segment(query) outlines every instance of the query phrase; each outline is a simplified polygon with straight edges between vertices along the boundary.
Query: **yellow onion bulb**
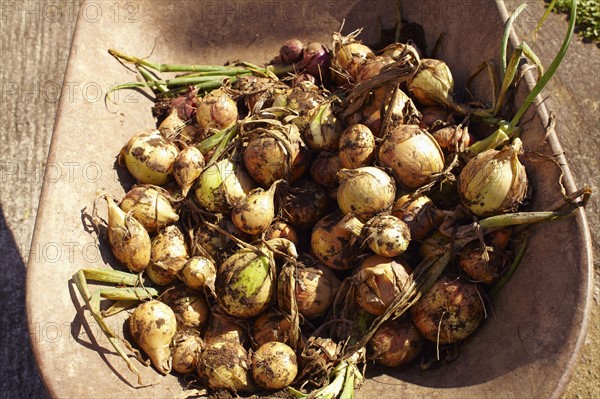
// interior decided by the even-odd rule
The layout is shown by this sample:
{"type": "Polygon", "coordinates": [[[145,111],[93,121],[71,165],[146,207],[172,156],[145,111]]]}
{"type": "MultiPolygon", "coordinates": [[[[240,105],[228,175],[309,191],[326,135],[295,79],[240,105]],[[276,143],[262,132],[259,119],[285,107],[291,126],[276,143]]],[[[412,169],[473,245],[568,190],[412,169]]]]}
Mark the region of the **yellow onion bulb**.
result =
{"type": "Polygon", "coordinates": [[[199,126],[204,129],[212,128],[220,130],[232,126],[238,119],[238,111],[236,102],[222,89],[216,89],[209,93],[198,101],[196,112],[196,121],[199,126]]]}
{"type": "Polygon", "coordinates": [[[176,333],[176,320],[175,315],[171,308],[165,304],[157,300],[151,300],[142,303],[134,310],[129,319],[129,326],[131,334],[135,341],[140,347],[149,357],[153,364],[160,373],[167,374],[171,371],[172,365],[171,349],[170,348],[172,341],[176,333]]]}
{"type": "Polygon", "coordinates": [[[158,129],[163,136],[171,139],[178,138],[182,138],[182,130],[186,127],[186,123],[179,117],[179,113],[178,109],[174,108],[169,114],[161,123],[158,128],[158,129]]]}
{"type": "Polygon", "coordinates": [[[397,182],[405,187],[413,189],[420,187],[430,182],[436,173],[442,172],[444,168],[444,155],[438,143],[429,133],[415,125],[400,125],[392,130],[384,138],[378,149],[378,160],[385,166],[391,169],[397,182]]]}
{"type": "Polygon", "coordinates": [[[172,367],[174,371],[183,374],[188,374],[194,372],[198,365],[203,344],[198,332],[191,330],[184,330],[182,331],[178,331],[173,340],[172,357],[172,367]]]}
{"type": "Polygon", "coordinates": [[[184,267],[189,257],[187,246],[184,236],[180,229],[175,225],[170,225],[157,233],[152,240],[151,257],[150,264],[147,270],[148,277],[157,285],[166,285],[175,281],[177,277],[177,273],[184,267]]]}
{"type": "Polygon", "coordinates": [[[515,211],[524,200],[527,194],[528,181],[525,168],[518,158],[522,145],[520,139],[516,138],[512,144],[499,151],[492,149],[484,151],[473,158],[463,167],[458,179],[458,191],[463,205],[476,215],[484,217],[515,211]]]}
{"type": "Polygon", "coordinates": [[[375,154],[375,137],[370,129],[366,126],[362,124],[353,124],[344,130],[340,138],[339,149],[339,157],[342,167],[348,169],[353,169],[371,165],[375,154]]]}
{"type": "Polygon", "coordinates": [[[271,308],[257,317],[252,326],[252,335],[255,345],[260,346],[268,342],[275,341],[289,344],[291,336],[291,322],[278,310],[274,308],[271,308]]]}
{"type": "Polygon", "coordinates": [[[357,246],[351,245],[353,235],[345,228],[346,218],[341,212],[334,212],[320,219],[315,225],[311,233],[311,250],[313,255],[322,263],[328,267],[337,270],[347,270],[353,267],[358,250],[357,246]]]}
{"type": "Polygon", "coordinates": [[[275,181],[267,191],[260,188],[252,190],[244,202],[233,207],[231,214],[231,218],[234,224],[242,231],[249,234],[259,234],[265,231],[271,224],[275,217],[275,194],[277,186],[280,181],[275,181]]]}
{"type": "Polygon", "coordinates": [[[423,346],[423,339],[419,332],[409,320],[404,320],[395,319],[385,321],[377,330],[369,341],[367,346],[368,358],[378,363],[388,367],[397,367],[408,363],[415,359],[420,352],[423,346]]]}
{"type": "Polygon", "coordinates": [[[263,239],[267,241],[278,238],[282,238],[286,239],[290,241],[296,246],[300,246],[300,237],[297,231],[288,223],[282,220],[275,220],[267,229],[264,233],[263,239]]]}
{"type": "Polygon", "coordinates": [[[200,378],[203,383],[210,388],[215,389],[224,389],[242,392],[252,392],[256,389],[253,383],[251,373],[251,361],[248,353],[244,347],[238,343],[223,341],[218,341],[206,346],[202,352],[197,370],[200,378]]]}
{"type": "Polygon", "coordinates": [[[240,164],[234,163],[226,157],[203,170],[196,182],[195,197],[201,205],[209,211],[221,213],[229,211],[232,203],[243,201],[251,190],[257,186],[240,164]]]}
{"type": "Polygon", "coordinates": [[[408,83],[408,88],[411,95],[415,98],[423,105],[436,105],[440,104],[446,106],[453,105],[452,93],[454,85],[454,81],[450,69],[443,61],[434,59],[422,59],[419,70],[408,83]]]}
{"type": "Polygon", "coordinates": [[[359,269],[355,273],[352,278],[356,288],[355,295],[355,299],[359,306],[368,312],[375,315],[382,315],[397,296],[403,294],[409,286],[412,269],[407,265],[400,261],[393,258],[384,257],[377,255],[371,255],[362,261],[359,269]]]}
{"type": "Polygon", "coordinates": [[[121,201],[120,206],[123,211],[131,213],[149,232],[153,232],[167,225],[175,223],[179,220],[179,216],[173,207],[170,201],[165,194],[165,191],[159,187],[148,185],[137,185],[132,188],[124,197],[121,201]]]}
{"type": "Polygon", "coordinates": [[[214,291],[214,283],[216,276],[216,267],[213,261],[203,256],[195,256],[187,260],[180,272],[180,278],[186,286],[192,289],[199,290],[205,287],[207,287],[214,291]]]}
{"type": "Polygon", "coordinates": [[[360,66],[356,78],[357,82],[363,82],[376,76],[380,73],[381,69],[388,65],[394,63],[394,60],[390,57],[386,55],[376,56],[375,57],[366,59],[360,66]]]}
{"type": "Polygon", "coordinates": [[[392,210],[392,215],[397,217],[405,222],[409,227],[412,239],[419,240],[424,240],[440,221],[434,205],[430,198],[424,195],[419,195],[407,194],[398,198],[395,203],[392,210]]]}
{"type": "Polygon", "coordinates": [[[282,215],[292,226],[303,229],[309,228],[327,213],[328,207],[328,194],[326,189],[310,179],[302,179],[292,185],[284,188],[281,198],[281,203],[282,215]]]}
{"type": "Polygon", "coordinates": [[[255,382],[262,388],[269,390],[281,390],[291,385],[297,376],[298,370],[298,365],[296,355],[293,349],[284,343],[278,342],[268,342],[258,348],[252,355],[252,374],[255,382]]]}
{"type": "Polygon", "coordinates": [[[487,248],[483,252],[479,242],[474,242],[461,249],[457,254],[457,263],[461,269],[472,281],[487,284],[493,284],[499,279],[505,269],[505,259],[502,255],[492,248],[487,248]]]}
{"type": "Polygon", "coordinates": [[[331,188],[337,186],[338,184],[337,172],[343,167],[340,157],[337,153],[320,152],[317,158],[312,161],[309,171],[310,175],[315,182],[325,187],[331,188]]]}
{"type": "Polygon", "coordinates": [[[333,62],[335,68],[341,70],[333,76],[335,76],[342,82],[345,80],[346,76],[338,76],[338,74],[348,75],[351,77],[351,81],[356,81],[360,67],[367,59],[375,56],[374,52],[367,46],[359,42],[354,41],[343,45],[335,54],[333,62]]]}
{"type": "Polygon", "coordinates": [[[174,162],[173,167],[173,175],[179,186],[181,187],[183,196],[186,196],[196,180],[200,175],[205,165],[205,161],[204,157],[198,148],[190,146],[180,152],[174,162]]]}
{"type": "Polygon", "coordinates": [[[143,184],[164,185],[172,174],[172,167],[179,151],[175,145],[161,135],[158,130],[142,131],[134,135],[122,149],[119,155],[119,163],[126,166],[131,175],[136,178],[138,182],[143,184]]]}
{"type": "Polygon", "coordinates": [[[485,312],[481,294],[475,284],[460,278],[451,278],[447,276],[442,276],[433,285],[411,308],[411,317],[414,324],[424,338],[436,343],[443,344],[455,343],[466,338],[476,330],[484,318],[485,312]]]}
{"type": "Polygon", "coordinates": [[[199,330],[204,324],[208,318],[210,312],[206,298],[204,294],[178,284],[171,287],[163,293],[161,300],[169,306],[174,312],[176,317],[178,330],[190,329],[199,330]]]}
{"type": "Polygon", "coordinates": [[[312,319],[324,315],[329,309],[334,300],[340,284],[340,282],[330,269],[321,265],[317,262],[308,267],[302,267],[297,269],[297,275],[295,287],[295,294],[299,313],[308,319],[312,319]]]}
{"type": "Polygon", "coordinates": [[[149,234],[142,224],[138,221],[130,214],[125,212],[117,206],[113,199],[105,195],[108,207],[108,223],[107,232],[110,248],[115,257],[132,272],[138,273],[146,269],[150,261],[151,255],[151,242],[149,234]]]}
{"type": "Polygon", "coordinates": [[[406,251],[410,242],[410,230],[407,224],[398,218],[392,215],[376,215],[365,224],[363,228],[363,233],[366,243],[373,252],[379,255],[387,257],[394,257],[399,255],[406,251]]]}
{"type": "Polygon", "coordinates": [[[212,308],[212,312],[209,318],[203,337],[206,345],[210,345],[216,342],[231,342],[245,345],[248,343],[247,330],[247,325],[241,320],[235,317],[230,316],[223,312],[220,306],[217,305],[212,308]]]}
{"type": "Polygon", "coordinates": [[[351,213],[364,222],[377,214],[386,210],[390,209],[393,203],[396,190],[393,179],[383,170],[375,167],[368,166],[355,169],[343,169],[338,172],[340,183],[337,193],[337,201],[340,208],[345,214],[351,213]]]}
{"type": "Polygon", "coordinates": [[[331,103],[328,102],[319,106],[314,112],[307,128],[302,131],[302,135],[306,144],[311,150],[316,152],[323,151],[337,151],[339,144],[339,140],[343,129],[341,120],[333,113],[331,103]]]}

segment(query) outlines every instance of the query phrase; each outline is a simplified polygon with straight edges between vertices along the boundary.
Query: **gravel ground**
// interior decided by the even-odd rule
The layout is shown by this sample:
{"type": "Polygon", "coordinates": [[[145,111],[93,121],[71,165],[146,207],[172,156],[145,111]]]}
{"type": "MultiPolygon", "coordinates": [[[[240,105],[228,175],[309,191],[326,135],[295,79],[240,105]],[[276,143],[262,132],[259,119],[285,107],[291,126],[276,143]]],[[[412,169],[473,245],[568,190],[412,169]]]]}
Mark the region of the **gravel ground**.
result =
{"type": "MultiPolygon", "coordinates": [[[[39,195],[61,86],[80,1],[10,1],[2,0],[0,33],[2,67],[0,71],[1,90],[0,139],[0,257],[2,270],[0,276],[0,396],[8,398],[48,397],[40,380],[29,344],[24,301],[26,264],[28,257],[38,254],[30,247],[39,195]]],[[[597,191],[586,210],[592,234],[595,260],[596,284],[590,328],[581,358],[564,398],[600,398],[600,202],[597,190],[599,186],[600,136],[598,132],[600,109],[600,48],[575,39],[565,61],[546,90],[547,106],[557,115],[557,131],[578,185],[590,184],[597,191]]],[[[564,17],[552,14],[533,46],[546,66],[558,48],[567,25],[564,17]]],[[[544,5],[542,0],[529,0],[529,7],[516,29],[531,44],[526,32],[530,32],[541,15],[544,5]]],[[[508,8],[513,9],[522,1],[507,1],[508,8]]]]}

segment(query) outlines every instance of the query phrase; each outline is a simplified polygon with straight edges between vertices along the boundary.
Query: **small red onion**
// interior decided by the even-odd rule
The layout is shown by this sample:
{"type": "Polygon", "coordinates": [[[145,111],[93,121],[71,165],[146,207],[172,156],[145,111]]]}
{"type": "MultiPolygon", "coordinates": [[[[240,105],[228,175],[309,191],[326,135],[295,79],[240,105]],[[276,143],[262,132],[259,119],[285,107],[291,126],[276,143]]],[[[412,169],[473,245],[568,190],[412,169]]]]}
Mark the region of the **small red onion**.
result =
{"type": "Polygon", "coordinates": [[[282,61],[287,64],[291,64],[299,61],[303,58],[304,43],[298,39],[291,39],[284,42],[280,50],[279,54],[282,61]]]}
{"type": "Polygon", "coordinates": [[[306,68],[306,72],[316,77],[320,77],[323,74],[328,73],[330,64],[330,55],[326,48],[321,44],[317,42],[311,42],[305,48],[303,54],[303,59],[302,61],[306,68]]]}

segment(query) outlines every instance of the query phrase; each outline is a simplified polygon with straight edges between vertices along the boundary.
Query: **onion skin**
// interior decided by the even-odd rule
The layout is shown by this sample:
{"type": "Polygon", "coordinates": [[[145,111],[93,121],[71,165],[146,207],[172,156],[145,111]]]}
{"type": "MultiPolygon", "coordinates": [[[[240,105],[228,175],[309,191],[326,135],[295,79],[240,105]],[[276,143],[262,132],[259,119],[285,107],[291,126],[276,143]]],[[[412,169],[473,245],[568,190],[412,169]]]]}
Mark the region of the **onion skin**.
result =
{"type": "Polygon", "coordinates": [[[402,295],[403,291],[407,289],[412,269],[399,261],[389,258],[377,255],[373,255],[363,260],[359,269],[352,277],[356,287],[355,298],[359,306],[368,312],[375,315],[382,315],[397,296],[402,295]]]}
{"type": "Polygon", "coordinates": [[[393,203],[396,190],[393,179],[386,173],[382,170],[374,167],[362,167],[355,169],[342,169],[338,174],[340,181],[340,185],[337,192],[337,201],[340,208],[345,214],[351,213],[364,222],[379,213],[390,209],[393,203]]]}
{"type": "Polygon", "coordinates": [[[238,112],[237,105],[227,93],[221,89],[217,89],[212,91],[204,97],[199,99],[196,110],[196,123],[203,129],[207,129],[212,128],[220,130],[232,126],[238,119],[238,112]]]}
{"type": "Polygon", "coordinates": [[[441,106],[425,106],[420,109],[422,116],[422,118],[419,124],[420,127],[427,130],[431,129],[436,123],[443,123],[452,121],[453,119],[445,108],[441,106]]]}
{"type": "Polygon", "coordinates": [[[444,155],[438,143],[429,133],[415,125],[400,125],[389,132],[380,145],[378,151],[378,158],[382,165],[391,168],[397,182],[405,187],[413,189],[423,186],[431,181],[434,174],[442,172],[444,168],[444,155]]]}
{"type": "Polygon", "coordinates": [[[252,373],[254,380],[261,388],[269,390],[279,390],[288,387],[295,379],[298,371],[298,367],[296,355],[292,348],[285,344],[280,342],[268,342],[261,346],[252,356],[252,373]]]}
{"type": "Polygon", "coordinates": [[[201,355],[200,361],[197,370],[200,378],[204,384],[213,389],[225,389],[242,392],[254,392],[256,389],[251,378],[251,363],[248,353],[241,344],[237,343],[223,341],[219,341],[206,346],[201,355]]]}
{"type": "Polygon", "coordinates": [[[453,103],[452,92],[454,85],[454,81],[450,70],[446,64],[442,61],[434,59],[429,59],[423,58],[419,70],[408,83],[408,88],[411,95],[415,98],[423,105],[443,105],[448,106],[453,103]]]}
{"type": "Polygon", "coordinates": [[[454,343],[466,338],[478,328],[485,315],[483,303],[476,284],[471,283],[459,278],[452,279],[447,276],[442,276],[411,308],[411,317],[414,324],[422,335],[430,341],[442,344],[454,343]]]}
{"type": "Polygon", "coordinates": [[[255,345],[259,347],[269,342],[274,341],[285,343],[289,343],[291,335],[291,323],[279,310],[272,308],[258,316],[254,321],[252,328],[252,335],[255,345]]]}
{"type": "Polygon", "coordinates": [[[105,198],[108,206],[108,229],[107,227],[108,238],[111,250],[115,257],[132,272],[138,273],[146,269],[150,261],[151,255],[151,241],[147,231],[134,217],[120,209],[110,197],[106,194],[105,198]]]}
{"type": "Polygon", "coordinates": [[[280,220],[275,220],[267,229],[264,234],[264,240],[268,241],[272,239],[278,238],[282,238],[286,239],[290,241],[296,246],[300,246],[300,238],[296,230],[288,223],[284,221],[280,220]]]}
{"type": "Polygon", "coordinates": [[[243,318],[256,317],[270,306],[275,292],[275,276],[273,260],[265,255],[260,255],[248,249],[242,249],[225,260],[218,269],[216,284],[217,301],[222,309],[231,316],[243,318]]]}
{"type": "Polygon", "coordinates": [[[340,282],[331,270],[315,262],[311,267],[297,268],[297,277],[295,287],[295,293],[298,309],[301,314],[308,319],[313,319],[323,315],[329,310],[339,288],[340,282]]]}
{"type": "Polygon", "coordinates": [[[372,58],[367,58],[364,63],[361,64],[358,70],[356,77],[357,82],[363,82],[374,77],[378,75],[382,68],[394,62],[394,60],[389,57],[385,55],[380,56],[376,56],[372,58]]]}
{"type": "Polygon", "coordinates": [[[334,212],[324,217],[316,223],[311,234],[311,250],[313,255],[322,263],[328,267],[337,270],[347,270],[353,267],[358,250],[357,246],[351,245],[353,235],[344,228],[345,220],[345,215],[339,212],[334,212]]]}
{"type": "Polygon", "coordinates": [[[203,344],[202,340],[198,334],[198,333],[186,330],[187,331],[179,331],[173,340],[172,359],[172,367],[174,371],[183,374],[188,374],[194,372],[198,365],[203,344]]]}
{"type": "Polygon", "coordinates": [[[458,181],[458,191],[463,205],[476,215],[484,217],[515,211],[524,200],[527,194],[528,181],[525,169],[517,157],[522,147],[520,139],[516,138],[511,146],[506,147],[500,151],[494,150],[486,150],[470,160],[461,171],[458,181]]]}
{"type": "Polygon", "coordinates": [[[302,179],[284,191],[281,202],[282,216],[293,226],[302,229],[310,228],[313,225],[328,212],[328,194],[326,189],[313,181],[309,179],[302,179]]]}
{"type": "Polygon", "coordinates": [[[247,344],[248,340],[245,327],[241,321],[224,313],[218,305],[214,307],[207,324],[204,334],[204,340],[206,345],[210,345],[216,342],[231,342],[243,345],[247,344]]]}
{"type": "Polygon", "coordinates": [[[321,152],[316,159],[312,161],[309,171],[310,175],[315,182],[327,188],[333,188],[339,184],[337,176],[337,172],[342,169],[342,163],[340,157],[337,153],[333,153],[321,152]]]}
{"type": "Polygon", "coordinates": [[[153,232],[167,225],[175,223],[179,220],[179,216],[164,193],[163,189],[159,187],[151,185],[136,185],[129,191],[121,201],[120,206],[123,211],[128,212],[145,227],[148,232],[153,232]]]}
{"type": "Polygon", "coordinates": [[[149,357],[153,364],[159,372],[166,375],[171,371],[172,364],[170,347],[172,340],[176,333],[176,318],[174,312],[165,304],[156,300],[150,300],[139,305],[132,314],[129,320],[130,332],[134,339],[141,348],[149,357]]]}
{"type": "Polygon", "coordinates": [[[243,203],[234,207],[232,211],[231,216],[233,223],[242,231],[249,234],[259,234],[265,231],[271,224],[275,217],[275,206],[274,199],[277,186],[281,181],[277,181],[272,184],[270,188],[266,191],[261,188],[256,189],[251,192],[243,203]]]}
{"type": "Polygon", "coordinates": [[[189,259],[181,270],[179,275],[184,284],[189,288],[197,290],[207,287],[211,290],[214,290],[214,284],[216,276],[216,267],[213,261],[203,256],[196,256],[189,259]]]}
{"type": "Polygon", "coordinates": [[[205,159],[201,152],[195,147],[187,147],[179,153],[173,164],[173,174],[175,179],[181,188],[183,196],[186,196],[196,180],[200,175],[205,165],[205,159]]]}
{"type": "Polygon", "coordinates": [[[410,242],[410,230],[407,224],[398,218],[392,215],[377,215],[368,221],[365,225],[363,229],[367,244],[372,251],[381,256],[390,257],[394,257],[399,255],[406,251],[410,242]]]}
{"type": "Polygon", "coordinates": [[[466,246],[457,253],[457,263],[461,269],[472,281],[487,284],[493,284],[499,279],[505,267],[504,260],[502,256],[495,252],[492,248],[488,248],[484,254],[478,242],[466,246]]]}
{"type": "Polygon", "coordinates": [[[408,363],[415,359],[421,350],[423,345],[423,339],[418,331],[410,321],[395,319],[384,322],[375,333],[369,342],[367,347],[369,359],[388,367],[397,367],[408,363]]]}
{"type": "Polygon", "coordinates": [[[158,130],[142,131],[134,135],[122,149],[119,155],[118,160],[120,165],[125,165],[129,172],[136,178],[139,183],[146,184],[151,184],[161,186],[167,182],[172,174],[172,167],[179,151],[175,145],[163,137],[158,130]]]}
{"type": "Polygon", "coordinates": [[[160,231],[152,240],[151,257],[150,264],[147,270],[149,279],[157,285],[167,285],[175,281],[177,277],[177,273],[184,267],[189,257],[187,246],[182,231],[175,225],[171,225],[160,231]]]}
{"type": "Polygon", "coordinates": [[[199,330],[204,324],[208,318],[210,312],[206,298],[203,294],[180,285],[175,285],[164,292],[161,299],[165,303],[172,309],[176,316],[178,330],[190,329],[199,330]]]}
{"type": "Polygon", "coordinates": [[[415,197],[410,194],[399,197],[395,203],[392,210],[392,215],[404,221],[409,226],[411,238],[415,240],[422,240],[429,235],[429,234],[440,221],[434,211],[435,207],[432,201],[428,197],[421,195],[415,197]]]}
{"type": "Polygon", "coordinates": [[[306,68],[306,72],[318,78],[328,76],[331,63],[331,61],[329,53],[321,43],[313,42],[306,45],[303,52],[303,58],[302,62],[306,68]]]}
{"type": "Polygon", "coordinates": [[[462,128],[455,126],[447,126],[431,132],[432,137],[436,140],[442,149],[448,153],[460,152],[464,152],[467,148],[474,140],[474,139],[466,127],[462,128]]]}
{"type": "Polygon", "coordinates": [[[362,124],[353,124],[344,130],[340,138],[339,151],[339,157],[343,168],[350,169],[360,168],[359,167],[372,165],[375,153],[375,137],[370,129],[366,126],[362,124]]]}
{"type": "Polygon", "coordinates": [[[307,128],[302,131],[302,135],[306,144],[311,150],[316,152],[323,151],[337,151],[339,147],[339,140],[343,129],[341,120],[336,117],[331,108],[331,103],[327,103],[320,105],[318,109],[314,112],[307,128]]]}
{"type": "Polygon", "coordinates": [[[368,58],[374,57],[375,55],[369,47],[359,42],[355,41],[342,45],[336,53],[334,59],[334,68],[341,70],[335,74],[336,80],[338,83],[342,83],[348,79],[347,74],[351,78],[349,82],[355,82],[357,78],[360,68],[368,58]]]}

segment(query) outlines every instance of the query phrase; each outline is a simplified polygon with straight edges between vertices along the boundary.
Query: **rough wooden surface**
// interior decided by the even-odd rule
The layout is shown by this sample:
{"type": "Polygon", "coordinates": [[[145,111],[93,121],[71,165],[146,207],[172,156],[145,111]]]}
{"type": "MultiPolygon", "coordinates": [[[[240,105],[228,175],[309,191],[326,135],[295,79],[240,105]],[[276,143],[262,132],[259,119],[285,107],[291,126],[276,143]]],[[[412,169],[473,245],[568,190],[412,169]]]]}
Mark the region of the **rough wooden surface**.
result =
{"type": "MultiPolygon", "coordinates": [[[[0,194],[0,257],[1,261],[0,304],[0,396],[14,398],[47,396],[39,378],[29,344],[24,305],[25,265],[29,256],[49,256],[43,248],[30,248],[30,243],[59,94],[79,7],[77,1],[37,1],[11,2],[2,0],[1,5],[1,75],[0,194]]],[[[594,44],[585,44],[575,39],[565,61],[546,90],[547,106],[557,117],[557,130],[577,184],[599,187],[600,138],[598,134],[600,103],[600,51],[594,44]]],[[[596,278],[594,303],[588,336],[581,359],[564,398],[600,398],[600,308],[599,304],[600,258],[600,197],[597,192],[586,210],[593,238],[596,278]]],[[[560,45],[567,24],[563,17],[552,15],[540,33],[533,47],[547,66],[560,45]]],[[[531,44],[528,36],[543,11],[543,1],[529,1],[529,7],[517,27],[519,34],[531,44]]],[[[506,4],[512,10],[521,2],[511,1],[506,4]]],[[[40,339],[40,331],[33,331],[30,339],[40,339]]],[[[78,91],[77,82],[63,82],[78,91]]],[[[48,173],[53,172],[50,164],[48,173]]]]}

